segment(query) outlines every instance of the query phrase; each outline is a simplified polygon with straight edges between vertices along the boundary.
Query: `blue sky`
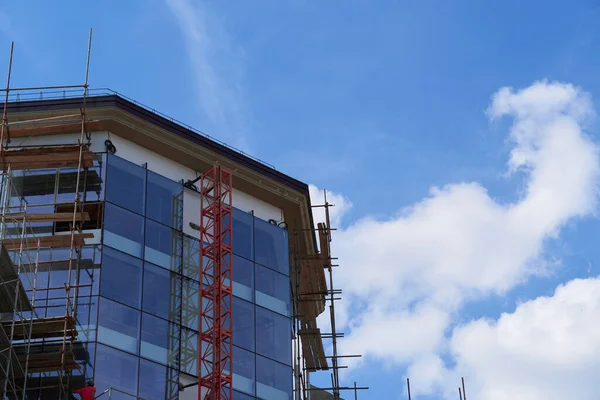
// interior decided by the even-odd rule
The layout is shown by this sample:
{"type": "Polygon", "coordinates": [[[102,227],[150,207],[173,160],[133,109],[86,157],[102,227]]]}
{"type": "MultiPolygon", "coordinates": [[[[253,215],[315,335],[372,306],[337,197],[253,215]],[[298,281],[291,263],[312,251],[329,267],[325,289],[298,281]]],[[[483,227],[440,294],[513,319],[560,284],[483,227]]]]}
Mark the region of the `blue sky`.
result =
{"type": "MultiPolygon", "coordinates": [[[[16,41],[13,86],[79,83],[83,80],[88,28],[94,29],[90,83],[92,87],[109,87],[206,132],[275,165],[277,169],[313,185],[333,191],[340,206],[337,254],[350,265],[339,279],[346,286],[347,346],[358,340],[386,342],[388,334],[368,332],[367,323],[377,326],[377,315],[390,313],[399,317],[388,351],[361,344],[365,359],[346,378],[371,387],[360,399],[401,399],[405,376],[410,374],[422,399],[438,399],[456,391],[457,377],[464,373],[479,399],[558,398],[560,391],[578,387],[580,398],[596,398],[598,391],[580,389],[575,371],[600,366],[600,352],[589,342],[594,357],[547,362],[548,348],[518,351],[498,339],[475,344],[464,337],[510,337],[493,328],[508,326],[526,343],[547,342],[522,332],[537,332],[546,339],[555,329],[538,315],[553,315],[550,309],[568,319],[557,307],[597,283],[599,251],[594,239],[600,232],[597,219],[594,166],[582,161],[574,171],[560,164],[564,153],[538,153],[507,175],[513,151],[528,147],[510,129],[515,121],[536,123],[535,132],[560,125],[559,115],[569,114],[577,126],[574,131],[588,139],[578,147],[566,142],[562,149],[582,150],[573,159],[579,162],[598,140],[598,122],[569,112],[589,95],[588,109],[597,111],[600,94],[600,2],[590,0],[560,1],[359,1],[337,2],[262,0],[235,3],[150,0],[94,3],[4,2],[0,7],[0,51],[4,50],[7,65],[10,40],[16,41]],[[457,224],[464,241],[454,244],[473,254],[484,253],[501,260],[493,264],[484,256],[457,258],[458,265],[416,256],[411,249],[421,246],[431,253],[446,254],[443,245],[456,239],[444,223],[457,224]],[[514,218],[523,225],[513,230],[511,205],[525,204],[534,190],[556,190],[556,194],[527,212],[540,215],[534,220],[514,218]],[[499,271],[515,271],[501,280],[465,282],[459,274],[478,274],[488,266],[499,271]],[[547,377],[559,373],[574,379],[548,392],[539,388],[547,377]],[[496,372],[478,353],[502,355],[504,369],[496,372]],[[574,174],[564,179],[535,180],[541,171],[566,171],[574,174]],[[493,104],[492,96],[505,86],[516,88],[493,104]],[[430,329],[440,333],[420,342],[417,333],[430,329]],[[372,276],[368,290],[358,287],[365,274],[372,276]],[[556,91],[570,97],[546,105],[556,91]],[[556,165],[544,165],[541,154],[550,154],[556,165]],[[373,295],[384,290],[397,304],[373,295]],[[521,257],[502,258],[516,246],[521,257]],[[430,188],[456,184],[433,195],[430,188]],[[485,110],[494,107],[498,118],[491,120],[485,110]],[[358,255],[346,243],[362,243],[358,255]],[[362,264],[357,262],[372,251],[377,255],[362,264]],[[582,89],[572,93],[570,85],[556,86],[556,80],[582,89]],[[529,107],[537,117],[523,114],[521,107],[529,107]],[[446,215],[464,216],[456,221],[445,221],[446,215]],[[402,274],[414,270],[419,282],[402,274]],[[446,272],[453,276],[445,280],[435,278],[446,272]],[[440,306],[438,295],[451,305],[440,306]],[[519,369],[516,378],[505,371],[519,369]],[[477,241],[488,233],[494,239],[477,241]],[[533,327],[525,323],[532,320],[540,322],[533,327]],[[564,293],[555,289],[565,283],[564,293]],[[503,110],[502,101],[512,104],[503,110]]],[[[548,342],[549,348],[562,347],[570,354],[579,354],[568,345],[584,340],[566,328],[559,342],[548,342]]],[[[575,317],[564,326],[579,327],[578,332],[594,330],[575,317]]],[[[596,301],[591,294],[580,306],[594,315],[596,301]]],[[[546,140],[532,135],[537,147],[545,149],[546,140]]]]}

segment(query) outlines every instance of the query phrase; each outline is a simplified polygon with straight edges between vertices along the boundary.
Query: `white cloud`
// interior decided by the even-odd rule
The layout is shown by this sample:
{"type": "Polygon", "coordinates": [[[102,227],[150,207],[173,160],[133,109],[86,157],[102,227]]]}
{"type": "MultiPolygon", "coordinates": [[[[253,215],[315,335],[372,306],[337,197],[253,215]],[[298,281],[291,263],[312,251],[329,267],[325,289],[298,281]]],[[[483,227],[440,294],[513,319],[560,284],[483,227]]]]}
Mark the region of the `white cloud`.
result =
{"type": "Polygon", "coordinates": [[[167,5],[176,18],[185,40],[188,54],[193,72],[199,102],[201,109],[217,131],[210,133],[247,151],[244,133],[245,132],[243,114],[242,72],[243,55],[240,49],[235,48],[233,42],[216,14],[210,10],[204,1],[194,2],[188,0],[166,0],[167,5]]]}
{"type": "Polygon", "coordinates": [[[333,249],[342,266],[337,270],[337,286],[343,288],[347,304],[354,312],[348,320],[349,335],[341,343],[341,351],[349,353],[362,352],[366,357],[409,366],[409,371],[432,375],[417,389],[424,393],[439,390],[442,379],[449,379],[438,356],[447,352],[447,333],[455,315],[464,304],[491,293],[502,294],[533,275],[546,272],[549,267],[543,252],[545,240],[557,237],[562,226],[571,219],[592,214],[596,209],[598,180],[600,176],[598,148],[585,133],[589,117],[594,113],[589,96],[574,86],[560,83],[538,82],[523,90],[501,89],[494,95],[487,113],[492,120],[508,115],[514,119],[508,138],[513,146],[508,164],[509,172],[523,171],[525,188],[516,201],[506,204],[496,202],[481,185],[475,182],[464,182],[433,188],[425,199],[401,210],[394,218],[382,220],[366,217],[335,233],[333,249]]]}
{"type": "Polygon", "coordinates": [[[600,325],[597,321],[600,310],[600,279],[575,280],[558,288],[552,297],[543,297],[521,304],[513,314],[503,314],[498,321],[478,320],[456,329],[451,342],[452,353],[458,361],[456,369],[470,375],[469,390],[473,398],[485,400],[546,400],[570,398],[585,400],[600,398],[600,387],[595,384],[596,372],[600,366],[600,325]]]}

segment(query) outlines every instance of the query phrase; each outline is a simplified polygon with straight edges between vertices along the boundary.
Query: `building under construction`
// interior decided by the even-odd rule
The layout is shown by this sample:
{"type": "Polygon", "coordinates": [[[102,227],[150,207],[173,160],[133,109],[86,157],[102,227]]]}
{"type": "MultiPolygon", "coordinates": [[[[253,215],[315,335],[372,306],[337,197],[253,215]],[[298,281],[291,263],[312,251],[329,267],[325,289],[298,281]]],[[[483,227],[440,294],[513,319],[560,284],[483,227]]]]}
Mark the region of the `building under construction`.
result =
{"type": "Polygon", "coordinates": [[[310,383],[310,372],[323,371],[331,375],[330,397],[338,400],[344,387],[339,383],[334,304],[340,292],[332,288],[331,230],[327,222],[314,226],[308,186],[243,153],[114,92],[88,90],[87,67],[85,84],[39,88],[11,88],[9,67],[1,127],[0,330],[0,392],[3,399],[70,399],[71,393],[93,378],[101,399],[308,399],[315,389],[310,383]],[[315,319],[326,310],[331,316],[331,331],[321,334],[315,319]]]}

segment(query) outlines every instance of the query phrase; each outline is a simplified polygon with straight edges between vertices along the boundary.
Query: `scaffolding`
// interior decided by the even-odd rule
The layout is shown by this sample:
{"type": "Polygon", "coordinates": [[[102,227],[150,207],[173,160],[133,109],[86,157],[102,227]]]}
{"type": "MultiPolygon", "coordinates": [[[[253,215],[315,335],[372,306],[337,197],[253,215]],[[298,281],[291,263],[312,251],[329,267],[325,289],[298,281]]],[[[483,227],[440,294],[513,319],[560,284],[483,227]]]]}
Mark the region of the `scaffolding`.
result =
{"type": "MultiPolygon", "coordinates": [[[[333,268],[340,266],[333,262],[338,259],[333,257],[331,252],[332,232],[336,229],[331,227],[330,218],[330,207],[335,206],[327,201],[327,194],[324,190],[324,204],[311,206],[315,208],[323,208],[325,212],[325,222],[318,223],[314,231],[317,237],[319,251],[315,254],[309,255],[301,254],[295,250],[296,271],[294,290],[296,316],[294,330],[296,350],[295,383],[295,397],[304,400],[311,398],[310,394],[319,391],[331,391],[331,399],[336,400],[342,400],[341,392],[353,392],[354,398],[358,400],[358,393],[362,390],[368,390],[368,387],[358,387],[355,381],[353,386],[343,385],[340,381],[340,370],[348,367],[340,364],[340,359],[361,357],[358,355],[338,355],[338,339],[343,337],[343,333],[338,332],[336,325],[335,303],[341,299],[342,291],[334,287],[334,279],[333,268]],[[311,385],[308,377],[309,373],[319,371],[330,371],[331,387],[318,388],[311,385]],[[331,332],[324,333],[317,327],[316,318],[321,312],[325,311],[327,305],[331,332]],[[330,347],[331,355],[326,355],[323,340],[330,341],[330,347]]],[[[302,232],[297,230],[295,234],[295,249],[299,247],[297,243],[302,232]]]]}
{"type": "Polygon", "coordinates": [[[14,41],[11,45],[6,88],[0,89],[5,93],[0,134],[1,201],[0,207],[0,367],[2,375],[0,382],[0,399],[71,399],[73,371],[81,369],[80,361],[88,361],[87,351],[78,340],[78,327],[83,325],[77,317],[79,291],[92,285],[80,284],[80,268],[82,261],[82,247],[94,234],[83,232],[84,225],[91,221],[89,209],[84,207],[88,190],[99,178],[88,172],[94,164],[94,156],[90,150],[91,136],[88,132],[86,110],[92,31],[90,30],[87,51],[84,84],[77,85],[25,88],[11,88],[14,41]],[[8,114],[9,95],[48,89],[75,89],[81,89],[84,94],[79,114],[59,115],[34,119],[9,121],[8,114]],[[22,145],[17,138],[34,139],[66,129],[78,129],[79,137],[76,144],[60,145],[22,145]],[[51,276],[66,276],[62,285],[53,286],[51,276]],[[72,201],[60,202],[56,199],[70,193],[75,193],[72,201]],[[48,278],[46,286],[38,282],[40,273],[48,278]],[[59,175],[63,184],[59,193],[57,179],[59,175]],[[43,185],[46,178],[54,184],[43,185]],[[61,168],[70,172],[60,175],[61,168]],[[52,195],[53,201],[42,201],[52,195]],[[36,187],[30,194],[25,189],[36,187]],[[37,299],[43,296],[43,303],[37,299]]]}

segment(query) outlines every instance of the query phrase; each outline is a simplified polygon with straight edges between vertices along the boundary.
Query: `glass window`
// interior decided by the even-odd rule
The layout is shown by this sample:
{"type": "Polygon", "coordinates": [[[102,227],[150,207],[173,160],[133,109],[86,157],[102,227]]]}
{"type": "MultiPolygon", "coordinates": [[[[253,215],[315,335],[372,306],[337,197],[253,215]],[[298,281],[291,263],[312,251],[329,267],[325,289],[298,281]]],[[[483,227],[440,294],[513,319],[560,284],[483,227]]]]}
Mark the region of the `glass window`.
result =
{"type": "Polygon", "coordinates": [[[254,271],[254,263],[236,255],[233,255],[233,285],[233,293],[234,295],[249,301],[253,301],[254,271]]]}
{"type": "Polygon", "coordinates": [[[173,399],[177,398],[178,386],[178,377],[176,371],[165,366],[141,359],[140,361],[139,390],[139,397],[145,400],[156,400],[173,399]]]}
{"type": "Polygon", "coordinates": [[[249,350],[254,351],[254,305],[238,298],[234,297],[233,300],[233,305],[232,314],[233,322],[232,326],[233,344],[249,350]]]}
{"type": "Polygon", "coordinates": [[[232,229],[233,243],[233,252],[248,259],[253,260],[253,216],[233,207],[232,217],[233,221],[232,229]]]}
{"type": "Polygon", "coordinates": [[[198,342],[198,334],[191,330],[182,328],[181,341],[181,350],[180,367],[182,371],[191,375],[197,376],[198,342]]]}
{"type": "Polygon", "coordinates": [[[177,366],[178,361],[177,359],[179,350],[180,332],[179,327],[174,323],[143,313],[142,318],[141,349],[141,355],[149,359],[165,364],[177,366]]]}
{"type": "Polygon", "coordinates": [[[150,220],[146,220],[145,260],[180,273],[181,261],[181,249],[180,244],[181,236],[175,231],[165,226],[150,220]]]}
{"type": "Polygon", "coordinates": [[[289,277],[256,264],[256,304],[285,315],[290,316],[290,286],[289,277]]]}
{"type": "Polygon", "coordinates": [[[182,325],[195,330],[198,330],[199,309],[199,302],[200,290],[198,282],[185,278],[183,279],[182,302],[182,306],[181,321],[182,325]]]}
{"type": "Polygon", "coordinates": [[[254,353],[249,352],[234,346],[232,355],[233,371],[233,388],[246,393],[254,395],[255,385],[255,357],[254,353]]]}
{"type": "MultiPolygon", "coordinates": [[[[98,395],[107,389],[111,388],[122,391],[128,394],[135,396],[137,392],[138,382],[138,358],[114,349],[99,344],[97,346],[95,376],[95,383],[98,395]]],[[[113,392],[111,399],[117,398],[113,392]]],[[[118,398],[128,398],[125,396],[120,396],[118,398]]]]}
{"type": "Polygon", "coordinates": [[[200,278],[200,243],[198,239],[192,237],[187,235],[183,235],[183,257],[182,261],[183,271],[183,275],[199,282],[200,278]]]}
{"type": "Polygon", "coordinates": [[[106,246],[103,247],[103,257],[101,271],[101,295],[103,296],[136,308],[140,308],[141,298],[142,266],[142,261],[106,246]]]}
{"type": "Polygon", "coordinates": [[[99,298],[96,296],[80,296],[77,298],[76,315],[76,329],[78,333],[78,340],[84,342],[95,341],[98,306],[98,302],[99,298]]]}
{"type": "Polygon", "coordinates": [[[82,343],[74,346],[74,354],[78,364],[80,365],[80,369],[74,369],[72,372],[71,382],[84,382],[90,379],[93,379],[95,362],[95,351],[96,343],[82,343]]]}
{"type": "Polygon", "coordinates": [[[182,207],[183,197],[183,186],[179,183],[173,181],[167,178],[150,171],[148,171],[147,207],[146,212],[147,217],[164,224],[180,230],[182,229],[183,213],[182,207]]]}
{"type": "Polygon", "coordinates": [[[291,323],[290,319],[260,307],[256,307],[256,352],[260,354],[289,365],[291,364],[291,323]]]}
{"type": "Polygon", "coordinates": [[[111,154],[108,157],[106,192],[106,196],[107,200],[113,203],[142,215],[144,214],[144,202],[146,191],[146,169],[111,154]]]}
{"type": "MultiPolygon", "coordinates": [[[[54,203],[56,178],[56,169],[47,169],[43,170],[32,170],[14,171],[12,180],[10,206],[18,205],[21,201],[20,198],[23,197],[28,204],[49,204],[46,206],[39,206],[35,207],[35,212],[39,213],[52,212],[54,207],[50,204],[54,203]]],[[[72,196],[70,202],[75,198],[72,196]]],[[[16,208],[13,212],[17,212],[16,208]]]]}
{"type": "Polygon", "coordinates": [[[257,396],[265,400],[290,400],[292,397],[292,368],[257,355],[256,360],[257,392],[257,396]]]}
{"type": "Polygon", "coordinates": [[[232,400],[254,400],[255,398],[255,397],[244,394],[240,392],[234,390],[232,400]]]}
{"type": "Polygon", "coordinates": [[[143,289],[143,298],[142,309],[146,312],[156,315],[163,318],[175,321],[179,321],[179,317],[181,304],[181,277],[173,272],[164,269],[145,262],[144,268],[143,289]]]}
{"type": "Polygon", "coordinates": [[[255,252],[256,262],[285,274],[289,275],[288,236],[287,231],[265,221],[255,218],[255,252]]]}
{"type": "MultiPolygon", "coordinates": [[[[82,201],[100,201],[104,200],[102,170],[97,160],[95,166],[83,171],[79,175],[80,182],[79,189],[82,201]],[[83,193],[84,183],[86,187],[85,193],[83,193]]],[[[77,168],[61,168],[58,175],[57,202],[73,202],[75,198],[77,179],[77,168]]]]}
{"type": "Polygon", "coordinates": [[[142,245],[144,237],[144,219],[140,216],[108,203],[105,204],[104,229],[104,244],[108,245],[119,250],[142,259],[142,245]]]}
{"type": "Polygon", "coordinates": [[[101,251],[99,246],[92,246],[90,247],[83,247],[81,257],[79,261],[79,296],[98,295],[99,293],[100,272],[101,262],[101,251]]]}
{"type": "Polygon", "coordinates": [[[98,341],[129,352],[134,353],[138,353],[138,342],[140,323],[140,312],[115,302],[105,299],[101,299],[100,304],[98,334],[98,341]]]}

